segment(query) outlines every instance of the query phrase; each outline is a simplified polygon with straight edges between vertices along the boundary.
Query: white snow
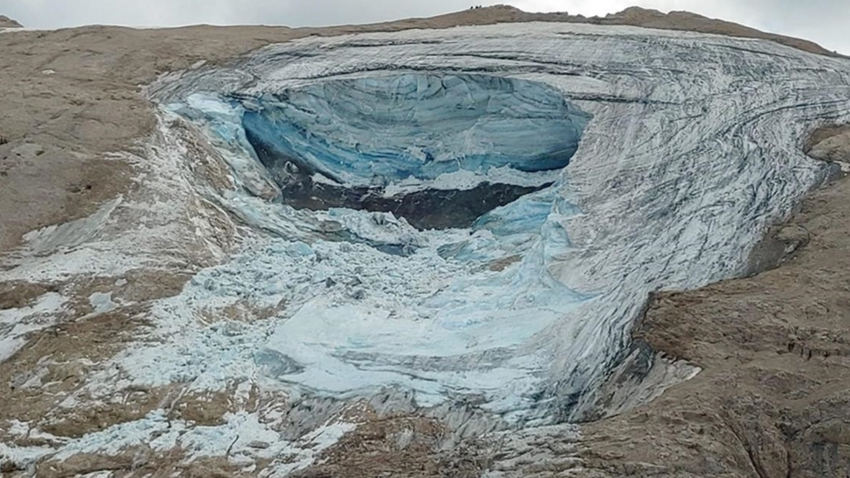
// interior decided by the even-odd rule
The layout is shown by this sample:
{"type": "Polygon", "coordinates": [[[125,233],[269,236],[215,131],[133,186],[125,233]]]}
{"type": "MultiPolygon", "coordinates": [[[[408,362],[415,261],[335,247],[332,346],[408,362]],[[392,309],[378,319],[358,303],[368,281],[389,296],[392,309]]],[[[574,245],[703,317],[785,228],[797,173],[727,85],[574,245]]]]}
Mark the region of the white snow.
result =
{"type": "Polygon", "coordinates": [[[57,316],[63,309],[67,301],[60,293],[48,292],[37,298],[34,304],[25,307],[0,310],[0,363],[16,353],[26,342],[26,335],[32,332],[44,329],[54,324],[57,316]]]}

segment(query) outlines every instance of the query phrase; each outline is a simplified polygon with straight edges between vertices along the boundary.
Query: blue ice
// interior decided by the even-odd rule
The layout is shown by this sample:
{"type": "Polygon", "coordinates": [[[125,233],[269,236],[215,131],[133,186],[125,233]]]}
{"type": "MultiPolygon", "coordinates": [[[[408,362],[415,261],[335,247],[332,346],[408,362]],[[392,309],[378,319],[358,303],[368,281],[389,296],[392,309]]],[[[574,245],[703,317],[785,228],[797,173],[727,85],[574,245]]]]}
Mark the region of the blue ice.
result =
{"type": "MultiPolygon", "coordinates": [[[[231,205],[263,231],[312,231],[310,235],[278,233],[282,243],[250,258],[236,272],[258,270],[250,290],[287,302],[287,317],[275,323],[271,334],[254,356],[256,363],[274,380],[332,396],[363,395],[389,385],[413,389],[420,404],[437,403],[459,392],[480,395],[502,412],[530,407],[541,381],[529,371],[544,368],[533,353],[521,352],[522,346],[591,298],[568,288],[547,271],[553,255],[571,248],[565,229],[552,215],[564,218],[579,212],[564,196],[565,180],[562,176],[555,184],[484,214],[467,230],[419,231],[383,213],[338,209],[297,212],[287,206],[239,200],[231,205]],[[333,238],[350,238],[345,247],[315,233],[316,227],[300,227],[307,221],[334,222],[340,229],[333,238]],[[384,254],[388,247],[402,247],[405,254],[384,254]],[[489,268],[491,261],[507,260],[505,268],[489,268]]],[[[554,88],[530,81],[475,75],[410,74],[392,76],[322,81],[281,93],[239,97],[190,96],[185,105],[174,105],[173,110],[202,125],[237,157],[258,159],[245,138],[251,136],[333,180],[349,186],[382,186],[411,180],[432,181],[460,171],[483,175],[502,167],[512,177],[565,168],[575,151],[589,116],[565,100],[554,88]]]]}
{"type": "Polygon", "coordinates": [[[410,74],[383,77],[371,77],[320,82],[274,95],[270,94],[252,100],[243,117],[243,126],[249,134],[275,149],[278,155],[298,159],[311,169],[339,183],[354,186],[381,186],[409,178],[428,180],[460,170],[485,173],[491,169],[505,166],[524,172],[555,170],[565,167],[575,152],[589,116],[566,101],[560,93],[548,86],[530,81],[479,75],[410,74]]]}

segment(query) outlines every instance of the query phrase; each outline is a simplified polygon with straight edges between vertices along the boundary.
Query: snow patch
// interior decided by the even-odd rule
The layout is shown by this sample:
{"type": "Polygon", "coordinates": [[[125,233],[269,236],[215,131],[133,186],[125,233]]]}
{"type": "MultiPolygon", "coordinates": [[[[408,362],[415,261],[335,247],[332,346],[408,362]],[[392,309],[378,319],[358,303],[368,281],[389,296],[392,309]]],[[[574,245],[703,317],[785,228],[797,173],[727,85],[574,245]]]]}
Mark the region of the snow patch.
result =
{"type": "Polygon", "coordinates": [[[115,310],[119,305],[112,301],[112,292],[104,293],[97,292],[90,295],[89,302],[93,310],[92,314],[96,315],[115,310]]]}
{"type": "MultiPolygon", "coordinates": [[[[169,420],[162,409],[151,412],[141,420],[115,425],[103,431],[88,434],[81,438],[67,441],[54,447],[12,447],[0,442],[0,457],[11,462],[24,469],[44,458],[61,461],[76,455],[85,454],[115,456],[126,450],[140,446],[150,447],[153,451],[164,452],[178,447],[185,451],[188,460],[206,457],[227,457],[230,463],[250,465],[261,459],[270,460],[271,464],[261,474],[265,477],[283,477],[310,466],[322,451],[332,446],[345,434],[355,429],[357,425],[341,421],[329,422],[297,440],[291,441],[283,439],[280,433],[271,428],[276,424],[262,423],[257,414],[245,412],[230,413],[223,417],[226,423],[219,426],[196,426],[181,420],[169,420]]],[[[29,427],[25,424],[13,424],[17,435],[29,433],[29,427]]]]}
{"type": "Polygon", "coordinates": [[[0,362],[4,361],[13,355],[25,345],[27,334],[47,328],[56,323],[57,317],[64,309],[67,299],[58,293],[50,292],[37,298],[33,305],[25,307],[0,310],[0,362]]]}

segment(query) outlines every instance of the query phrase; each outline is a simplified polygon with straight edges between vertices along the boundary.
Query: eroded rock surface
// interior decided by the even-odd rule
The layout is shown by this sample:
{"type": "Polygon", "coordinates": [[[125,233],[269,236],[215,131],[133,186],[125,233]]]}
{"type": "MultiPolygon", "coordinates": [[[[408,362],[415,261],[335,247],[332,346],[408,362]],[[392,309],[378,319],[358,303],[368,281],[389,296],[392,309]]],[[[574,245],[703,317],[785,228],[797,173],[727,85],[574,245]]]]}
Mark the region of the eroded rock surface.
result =
{"type": "Polygon", "coordinates": [[[6,16],[0,15],[0,28],[22,28],[23,26],[18,22],[6,16]]]}
{"type": "Polygon", "coordinates": [[[812,157],[819,160],[838,163],[844,171],[850,169],[850,125],[834,125],[820,128],[813,133],[806,145],[806,152],[812,157]]]}

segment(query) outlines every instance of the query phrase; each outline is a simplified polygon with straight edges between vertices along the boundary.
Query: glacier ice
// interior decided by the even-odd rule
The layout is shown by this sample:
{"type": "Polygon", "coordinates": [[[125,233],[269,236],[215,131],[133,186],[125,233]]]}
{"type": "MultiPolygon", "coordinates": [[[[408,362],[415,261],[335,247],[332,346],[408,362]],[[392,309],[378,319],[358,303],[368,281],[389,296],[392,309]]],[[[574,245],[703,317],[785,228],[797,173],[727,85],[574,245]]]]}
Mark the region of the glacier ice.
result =
{"type": "MultiPolygon", "coordinates": [[[[281,189],[283,203],[317,210],[338,207],[390,212],[420,228],[468,227],[474,220],[491,209],[511,203],[519,197],[551,184],[553,174],[527,174],[559,170],[569,163],[589,116],[565,100],[558,91],[541,83],[488,75],[462,75],[427,73],[404,73],[395,75],[324,81],[275,93],[231,96],[230,105],[241,113],[241,126],[256,155],[281,189]],[[491,170],[509,182],[499,182],[491,170]]],[[[224,107],[216,106],[207,111],[217,116],[224,107]]]]}
{"type": "Polygon", "coordinates": [[[262,376],[263,386],[343,399],[372,396],[387,388],[412,390],[420,406],[460,400],[523,423],[579,419],[593,404],[593,392],[628,344],[628,329],[652,291],[697,287],[744,272],[747,256],[767,225],[788,213],[799,198],[827,176],[830,167],[810,161],[800,151],[800,138],[819,121],[850,119],[850,67],[845,60],[816,56],[768,42],[679,32],[569,24],[518,24],[304,39],[261,49],[227,67],[206,67],[162,78],[148,93],[163,106],[162,116],[186,119],[227,161],[240,190],[207,195],[252,227],[254,238],[233,260],[198,273],[182,294],[156,308],[162,343],[126,352],[118,361],[135,382],[183,381],[210,388],[262,376]],[[411,197],[418,193],[465,191],[496,184],[528,188],[508,200],[495,202],[460,227],[418,228],[386,208],[370,212],[343,202],[323,208],[296,208],[286,202],[289,173],[308,174],[312,187],[364,192],[378,198],[411,197]],[[205,307],[233,304],[241,300],[279,309],[275,317],[226,329],[193,321],[205,307]]]}
{"type": "MultiPolygon", "coordinates": [[[[250,139],[269,145],[275,152],[310,173],[318,173],[339,184],[354,186],[382,186],[411,177],[420,180],[432,180],[443,174],[464,170],[485,173],[491,168],[506,166],[528,172],[562,169],[578,147],[578,139],[588,119],[587,115],[573,107],[555,90],[539,83],[485,75],[460,75],[425,73],[406,73],[398,75],[327,81],[247,100],[257,106],[257,111],[246,109],[241,122],[250,139]]],[[[270,169],[276,165],[265,163],[270,169]]]]}

